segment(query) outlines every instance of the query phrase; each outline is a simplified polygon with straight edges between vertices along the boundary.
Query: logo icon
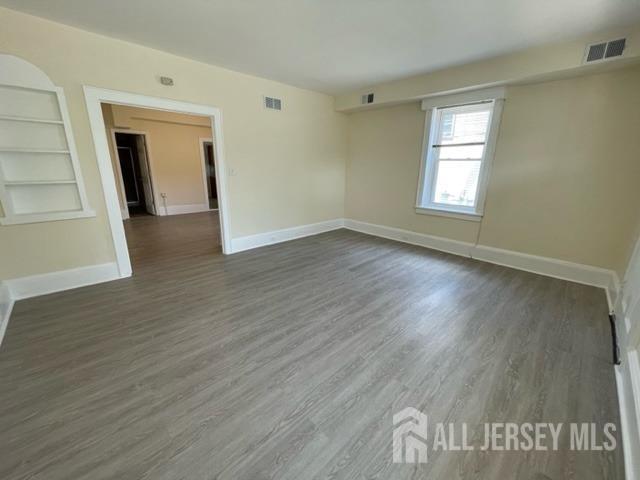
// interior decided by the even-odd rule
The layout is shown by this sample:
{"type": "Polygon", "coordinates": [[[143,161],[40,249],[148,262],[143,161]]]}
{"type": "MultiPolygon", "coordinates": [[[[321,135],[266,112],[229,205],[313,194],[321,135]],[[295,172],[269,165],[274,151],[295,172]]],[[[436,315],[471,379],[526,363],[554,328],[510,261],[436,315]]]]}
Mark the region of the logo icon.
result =
{"type": "Polygon", "coordinates": [[[427,463],[427,458],[428,446],[427,442],[428,432],[427,428],[428,424],[428,420],[427,415],[412,407],[408,407],[393,415],[393,463],[427,463]]]}

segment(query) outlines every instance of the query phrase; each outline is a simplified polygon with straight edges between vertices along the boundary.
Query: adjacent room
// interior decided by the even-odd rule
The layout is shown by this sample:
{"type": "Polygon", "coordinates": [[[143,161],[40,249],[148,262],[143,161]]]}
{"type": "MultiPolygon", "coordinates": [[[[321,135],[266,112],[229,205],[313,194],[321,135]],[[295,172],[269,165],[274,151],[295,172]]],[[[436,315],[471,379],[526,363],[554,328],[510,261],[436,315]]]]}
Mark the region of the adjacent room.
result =
{"type": "Polygon", "coordinates": [[[0,0],[0,478],[10,480],[258,480],[640,479],[640,4],[634,0],[426,2],[395,0],[337,2],[251,1],[0,0]]]}
{"type": "Polygon", "coordinates": [[[102,117],[106,131],[113,174],[132,264],[143,265],[182,256],[196,244],[201,246],[201,251],[213,255],[221,252],[214,145],[210,117],[191,115],[115,104],[101,103],[102,117]]]}

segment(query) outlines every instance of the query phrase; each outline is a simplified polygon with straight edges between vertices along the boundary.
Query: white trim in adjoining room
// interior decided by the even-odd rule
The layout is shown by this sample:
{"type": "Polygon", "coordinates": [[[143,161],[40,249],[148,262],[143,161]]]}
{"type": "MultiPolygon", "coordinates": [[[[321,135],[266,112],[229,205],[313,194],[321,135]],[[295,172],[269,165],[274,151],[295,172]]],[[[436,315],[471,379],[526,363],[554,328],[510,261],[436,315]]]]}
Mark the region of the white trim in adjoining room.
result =
{"type": "Polygon", "coordinates": [[[122,219],[108,144],[105,124],[100,103],[107,103],[154,109],[210,117],[213,135],[216,163],[216,178],[218,194],[219,214],[223,254],[231,253],[230,215],[227,190],[222,121],[222,112],[216,107],[191,103],[156,97],[88,86],[84,86],[84,92],[103,190],[111,232],[120,277],[129,277],[132,271],[122,219]]]}
{"type": "Polygon", "coordinates": [[[208,203],[204,204],[190,204],[172,205],[168,205],[160,210],[160,215],[177,215],[193,213],[206,212],[210,211],[208,203]]]}

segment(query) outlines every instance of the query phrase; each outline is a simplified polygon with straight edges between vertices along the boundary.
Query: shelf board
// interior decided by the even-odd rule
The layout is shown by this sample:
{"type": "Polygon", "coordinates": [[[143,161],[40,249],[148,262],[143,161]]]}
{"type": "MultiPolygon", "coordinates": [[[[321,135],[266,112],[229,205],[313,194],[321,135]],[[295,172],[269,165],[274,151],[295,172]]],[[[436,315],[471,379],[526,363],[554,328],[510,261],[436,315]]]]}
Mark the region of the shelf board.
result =
{"type": "Polygon", "coordinates": [[[6,186],[22,186],[43,185],[54,185],[77,184],[76,180],[43,180],[41,181],[5,181],[4,184],[6,186]]]}
{"type": "Polygon", "coordinates": [[[70,154],[69,150],[44,149],[15,148],[5,147],[0,147],[0,152],[21,153],[34,153],[45,154],[49,153],[54,154],[70,154]]]}
{"type": "Polygon", "coordinates": [[[0,217],[0,225],[9,225],[35,223],[74,219],[87,218],[96,216],[95,212],[91,210],[74,210],[70,211],[60,211],[44,213],[34,213],[24,214],[8,215],[4,217],[0,217]]]}
{"type": "Polygon", "coordinates": [[[0,115],[0,120],[6,120],[20,122],[34,123],[51,124],[63,125],[63,120],[55,120],[43,119],[27,117],[14,116],[6,115],[0,115]]]}

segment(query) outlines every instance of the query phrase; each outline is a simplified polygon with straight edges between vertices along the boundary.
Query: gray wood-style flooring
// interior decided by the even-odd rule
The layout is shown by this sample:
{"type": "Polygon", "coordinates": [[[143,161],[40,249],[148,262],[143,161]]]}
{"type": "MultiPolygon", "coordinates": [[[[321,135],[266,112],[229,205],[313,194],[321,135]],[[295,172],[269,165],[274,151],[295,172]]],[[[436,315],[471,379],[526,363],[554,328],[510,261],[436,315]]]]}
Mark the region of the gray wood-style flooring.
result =
{"type": "Polygon", "coordinates": [[[483,422],[610,422],[619,423],[606,303],[603,290],[341,230],[228,256],[220,254],[216,215],[210,213],[158,218],[142,217],[125,222],[135,273],[131,278],[17,302],[0,353],[0,478],[5,480],[194,479],[262,480],[267,479],[623,479],[622,445],[613,451],[568,451],[568,428],[561,432],[561,451],[429,452],[428,464],[392,464],[392,414],[410,405],[427,413],[431,422],[468,422],[472,442],[480,445],[483,422]]]}

